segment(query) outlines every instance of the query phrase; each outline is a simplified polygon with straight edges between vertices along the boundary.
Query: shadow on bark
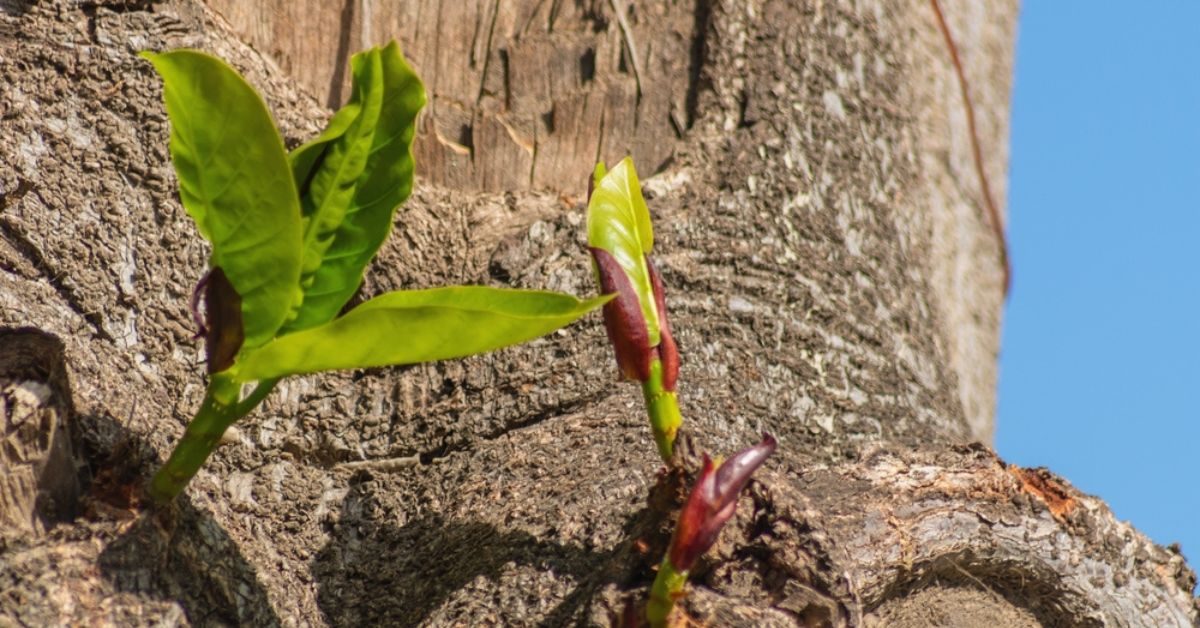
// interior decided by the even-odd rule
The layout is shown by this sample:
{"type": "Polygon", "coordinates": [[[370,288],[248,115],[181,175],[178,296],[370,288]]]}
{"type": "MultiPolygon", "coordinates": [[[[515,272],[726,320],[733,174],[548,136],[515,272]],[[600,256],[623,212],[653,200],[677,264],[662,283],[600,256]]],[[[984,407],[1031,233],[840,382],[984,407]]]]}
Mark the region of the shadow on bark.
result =
{"type": "MultiPolygon", "coordinates": [[[[181,495],[171,506],[157,510],[147,509],[109,542],[99,556],[100,572],[117,590],[179,604],[192,625],[235,625],[278,626],[281,622],[269,603],[265,587],[228,533],[208,514],[194,506],[186,495],[181,495]]],[[[153,460],[152,450],[122,425],[108,417],[88,416],[79,420],[89,425],[86,431],[116,445],[103,452],[93,452],[94,479],[91,491],[92,511],[128,507],[124,502],[140,494],[140,485],[159,461],[153,460]]]]}
{"type": "Polygon", "coordinates": [[[911,571],[900,576],[897,583],[884,593],[882,601],[868,610],[890,623],[902,624],[904,618],[939,613],[956,617],[963,623],[974,617],[975,625],[989,625],[1097,628],[1105,624],[1100,620],[1086,617],[1081,613],[1065,613],[1063,609],[1087,607],[1088,602],[1057,580],[1053,572],[1038,572],[1016,561],[1008,561],[968,550],[911,566],[911,571]]]}
{"type": "MultiPolygon", "coordinates": [[[[38,554],[47,538],[70,539],[91,536],[108,541],[98,555],[99,572],[116,590],[179,605],[194,625],[213,623],[275,625],[279,623],[252,568],[222,527],[184,498],[159,513],[144,511],[135,521],[130,519],[141,509],[140,494],[143,479],[157,464],[154,450],[120,422],[108,416],[77,413],[61,338],[37,329],[0,327],[0,422],[6,430],[7,445],[0,455],[1,496],[0,519],[16,541],[15,551],[32,564],[55,563],[53,554],[38,554]]],[[[84,607],[97,602],[83,593],[96,573],[79,574],[64,566],[56,576],[84,607]]],[[[32,602],[23,620],[38,624],[71,616],[49,612],[53,606],[32,602]]],[[[87,547],[77,547],[58,556],[59,561],[96,558],[87,547]]],[[[0,542],[0,553],[11,548],[0,542]]]]}
{"type": "MultiPolygon", "coordinates": [[[[635,584],[647,585],[653,576],[648,563],[632,548],[662,521],[652,508],[644,508],[628,517],[623,538],[607,551],[596,551],[573,545],[543,540],[523,531],[507,530],[480,521],[452,521],[431,513],[399,526],[374,518],[378,502],[370,483],[354,481],[343,502],[341,517],[329,530],[330,540],[314,560],[312,571],[318,586],[318,603],[329,626],[455,624],[487,616],[488,608],[495,608],[494,592],[510,595],[515,591],[531,599],[562,598],[549,613],[523,618],[523,624],[547,626],[583,625],[599,592],[610,584],[622,589],[635,584]],[[573,579],[573,588],[566,593],[538,588],[545,585],[529,572],[546,573],[573,579]]],[[[536,603],[528,603],[531,614],[540,606],[536,603]]],[[[522,618],[505,617],[512,622],[522,618]]]]}
{"type": "Polygon", "coordinates": [[[34,3],[27,0],[0,0],[0,13],[8,14],[17,17],[21,17],[31,9],[34,3]]]}

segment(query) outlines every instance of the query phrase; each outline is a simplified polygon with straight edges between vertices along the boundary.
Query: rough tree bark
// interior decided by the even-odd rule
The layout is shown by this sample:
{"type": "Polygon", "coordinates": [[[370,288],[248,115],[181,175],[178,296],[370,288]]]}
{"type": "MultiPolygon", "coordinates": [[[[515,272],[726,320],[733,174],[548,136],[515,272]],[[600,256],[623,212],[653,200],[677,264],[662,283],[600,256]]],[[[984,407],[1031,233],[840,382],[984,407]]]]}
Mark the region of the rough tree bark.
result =
{"type": "MultiPolygon", "coordinates": [[[[197,46],[227,58],[264,92],[291,146],[317,130],[344,90],[347,53],[396,36],[428,82],[432,96],[418,143],[418,190],[398,214],[395,234],[370,272],[364,292],[468,282],[592,292],[582,224],[582,189],[593,161],[633,154],[644,174],[658,236],[656,248],[682,353],[681,400],[691,449],[728,454],[770,429],[782,441],[716,548],[698,569],[683,608],[702,625],[1194,626],[1194,576],[1177,550],[1159,547],[1049,471],[1009,467],[985,446],[990,441],[1002,285],[997,244],[982,210],[959,89],[928,1],[859,0],[406,2],[0,0],[0,327],[0,419],[6,428],[0,503],[0,624],[511,625],[608,624],[643,596],[667,538],[679,488],[661,474],[634,387],[619,385],[598,317],[528,345],[455,362],[290,380],[219,451],[173,509],[148,515],[137,504],[137,485],[164,457],[202,396],[200,352],[189,323],[188,298],[206,254],[176,199],[157,80],[137,50],[197,46]]],[[[946,6],[964,57],[993,189],[1003,193],[1015,2],[946,6]]]]}

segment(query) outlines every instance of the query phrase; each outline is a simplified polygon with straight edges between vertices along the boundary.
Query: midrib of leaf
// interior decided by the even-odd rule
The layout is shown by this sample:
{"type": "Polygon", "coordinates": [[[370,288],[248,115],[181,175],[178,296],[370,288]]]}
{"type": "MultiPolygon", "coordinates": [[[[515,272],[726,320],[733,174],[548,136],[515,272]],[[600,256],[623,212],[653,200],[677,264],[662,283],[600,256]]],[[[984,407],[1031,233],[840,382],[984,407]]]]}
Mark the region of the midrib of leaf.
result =
{"type": "MultiPolygon", "coordinates": [[[[211,205],[219,198],[223,196],[233,185],[240,181],[240,174],[242,166],[246,163],[249,155],[241,154],[236,167],[232,169],[233,175],[226,178],[221,184],[217,192],[207,197],[207,201],[211,205]]],[[[247,210],[240,208],[238,212],[239,218],[248,214],[247,210]]],[[[238,225],[240,228],[241,220],[238,225]]]]}
{"type": "MultiPolygon", "coordinates": [[[[336,170],[336,175],[312,217],[311,227],[306,235],[305,246],[310,247],[321,235],[336,234],[337,228],[325,233],[319,233],[320,217],[330,208],[330,204],[340,189],[351,188],[357,189],[367,172],[367,167],[370,150],[364,156],[364,165],[363,170],[355,179],[344,186],[338,184],[345,180],[344,175],[351,161],[352,150],[347,150],[336,170]]],[[[358,143],[366,136],[374,137],[373,130],[364,132],[358,129],[359,124],[366,124],[364,112],[348,130],[345,135],[349,135],[353,131],[357,131],[358,143]]],[[[309,180],[314,180],[329,153],[327,149],[322,154],[309,180]]],[[[356,193],[350,193],[350,203],[343,212],[343,217],[353,212],[353,200],[356,193]]],[[[306,275],[315,274],[315,271],[306,275]]],[[[322,259],[326,259],[322,253],[322,259]]]]}
{"type": "Polygon", "coordinates": [[[385,189],[385,191],[375,198],[369,201],[357,205],[353,212],[361,211],[373,207],[384,200],[392,191],[385,189]]]}
{"type": "Polygon", "coordinates": [[[388,293],[371,299],[339,318],[322,325],[282,335],[249,354],[234,369],[232,376],[242,381],[322,370],[403,364],[460,357],[533,339],[569,324],[612,298],[599,297],[582,301],[563,294],[524,290],[509,290],[479,286],[454,286],[442,288],[388,293]],[[382,338],[401,330],[420,330],[422,340],[414,345],[378,342],[382,338]]]}
{"type": "MultiPolygon", "coordinates": [[[[213,147],[218,147],[224,144],[230,126],[227,122],[230,114],[226,111],[223,111],[220,126],[220,134],[217,140],[213,142],[213,147]]],[[[197,165],[200,170],[205,170],[218,158],[219,151],[214,150],[210,155],[206,156],[202,162],[197,165]]],[[[192,124],[189,111],[187,115],[189,116],[188,125],[189,129],[194,128],[192,124]]],[[[193,136],[191,144],[193,150],[197,145],[195,142],[195,137],[193,136]]]]}

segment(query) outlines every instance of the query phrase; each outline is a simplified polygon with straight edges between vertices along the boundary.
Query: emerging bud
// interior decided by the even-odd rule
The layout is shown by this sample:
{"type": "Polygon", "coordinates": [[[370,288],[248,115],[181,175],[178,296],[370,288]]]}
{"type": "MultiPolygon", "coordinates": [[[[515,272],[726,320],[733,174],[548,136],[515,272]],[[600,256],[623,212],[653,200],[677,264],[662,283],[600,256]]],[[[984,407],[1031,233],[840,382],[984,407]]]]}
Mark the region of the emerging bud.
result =
{"type": "Polygon", "coordinates": [[[648,330],[638,297],[628,277],[609,252],[600,248],[590,247],[602,293],[618,295],[603,306],[603,315],[608,336],[615,352],[619,369],[626,378],[645,382],[650,377],[650,364],[655,353],[654,347],[650,346],[648,330]]]}
{"type": "Polygon", "coordinates": [[[705,455],[703,468],[680,516],[668,553],[668,559],[674,569],[681,572],[689,571],[698,558],[714,544],[723,526],[734,514],[739,493],[748,483],[753,473],[776,448],[776,440],[769,434],[764,433],[762,442],[737,453],[718,467],[705,455]]]}
{"type": "Polygon", "coordinates": [[[664,461],[670,463],[673,459],[673,443],[682,420],[675,391],[679,367],[678,351],[670,332],[662,280],[649,255],[653,245],[653,231],[649,214],[632,161],[628,156],[607,173],[602,163],[597,165],[589,185],[588,214],[588,245],[593,258],[596,277],[603,293],[617,295],[604,306],[605,326],[621,372],[627,378],[641,382],[656,444],[664,461]]]}
{"type": "Polygon", "coordinates": [[[618,295],[604,306],[603,312],[607,334],[614,349],[619,368],[625,377],[645,383],[650,376],[651,364],[655,357],[663,362],[663,390],[674,391],[679,369],[678,351],[670,332],[661,278],[649,257],[645,258],[653,291],[654,303],[659,323],[659,343],[655,346],[651,345],[647,326],[641,304],[631,282],[611,254],[602,249],[591,247],[591,251],[602,293],[618,295]]]}
{"type": "Polygon", "coordinates": [[[631,159],[625,158],[609,172],[599,163],[589,185],[588,240],[598,281],[603,293],[618,295],[604,307],[606,329],[615,351],[619,368],[624,376],[645,383],[650,376],[651,364],[657,358],[663,366],[662,390],[674,392],[679,363],[678,353],[669,328],[662,280],[649,255],[654,240],[649,215],[631,159]]]}

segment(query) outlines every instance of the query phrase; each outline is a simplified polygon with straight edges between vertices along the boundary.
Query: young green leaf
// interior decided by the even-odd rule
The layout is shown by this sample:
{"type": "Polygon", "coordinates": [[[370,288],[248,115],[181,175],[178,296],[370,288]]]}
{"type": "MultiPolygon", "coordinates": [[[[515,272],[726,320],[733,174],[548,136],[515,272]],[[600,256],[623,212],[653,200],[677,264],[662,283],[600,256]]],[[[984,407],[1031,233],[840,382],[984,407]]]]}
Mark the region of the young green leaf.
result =
{"type": "Polygon", "coordinates": [[[212,243],[211,267],[221,268],[241,300],[245,348],[255,348],[271,339],[300,299],[301,229],[299,202],[283,143],[262,99],[233,69],[218,59],[197,51],[181,50],[157,54],[145,52],[141,55],[152,63],[164,81],[164,98],[171,125],[170,149],[180,185],[181,201],[203,236],[212,243]]]}
{"type": "Polygon", "coordinates": [[[304,300],[282,332],[301,330],[328,322],[338,313],[360,285],[363,271],[391,230],[394,211],[411,193],[414,163],[411,151],[417,114],[426,101],[423,86],[402,55],[396,42],[358,54],[352,58],[353,97],[318,138],[296,150],[291,157],[293,172],[302,194],[302,209],[305,219],[303,278],[304,300]]]}
{"type": "Polygon", "coordinates": [[[293,150],[288,156],[294,179],[301,197],[302,214],[306,217],[310,216],[314,209],[310,194],[311,180],[316,168],[325,158],[330,144],[343,136],[358,119],[361,113],[361,106],[354,100],[359,96],[356,90],[350,102],[345,105],[332,116],[321,134],[293,150]]]}
{"type": "Polygon", "coordinates": [[[405,364],[461,357],[526,341],[563,327],[606,302],[610,297],[604,296],[581,301],[569,295],[551,292],[489,288],[480,286],[457,286],[436,289],[390,292],[374,298],[327,324],[279,337],[261,348],[244,354],[230,373],[243,382],[319,371],[405,364]]]}
{"type": "Polygon", "coordinates": [[[627,157],[606,173],[603,164],[598,164],[593,179],[593,190],[589,201],[587,222],[589,247],[607,252],[628,278],[643,315],[650,347],[657,346],[660,340],[660,324],[646,258],[653,246],[653,234],[648,210],[641,192],[640,184],[631,158],[627,157]]]}

